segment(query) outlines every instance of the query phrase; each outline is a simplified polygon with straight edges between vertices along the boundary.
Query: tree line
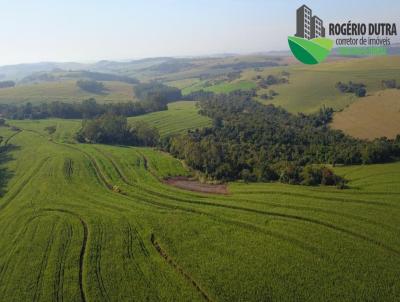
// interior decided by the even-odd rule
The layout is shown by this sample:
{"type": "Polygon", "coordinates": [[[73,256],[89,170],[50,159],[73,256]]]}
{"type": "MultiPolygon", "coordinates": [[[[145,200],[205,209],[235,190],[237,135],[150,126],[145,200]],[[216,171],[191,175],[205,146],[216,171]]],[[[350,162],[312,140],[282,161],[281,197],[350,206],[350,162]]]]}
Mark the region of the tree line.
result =
{"type": "Polygon", "coordinates": [[[0,81],[0,89],[4,88],[8,88],[13,87],[16,85],[14,81],[0,81]]]}
{"type": "Polygon", "coordinates": [[[51,117],[69,119],[88,119],[95,118],[107,113],[129,117],[157,111],[167,110],[167,106],[169,102],[180,100],[182,96],[179,89],[167,86],[157,83],[150,83],[148,84],[139,84],[135,87],[139,101],[135,102],[105,103],[99,103],[93,98],[79,102],[69,103],[60,101],[56,101],[47,103],[37,104],[28,103],[20,105],[8,104],[0,104],[0,114],[4,117],[10,119],[43,119],[51,117]]]}

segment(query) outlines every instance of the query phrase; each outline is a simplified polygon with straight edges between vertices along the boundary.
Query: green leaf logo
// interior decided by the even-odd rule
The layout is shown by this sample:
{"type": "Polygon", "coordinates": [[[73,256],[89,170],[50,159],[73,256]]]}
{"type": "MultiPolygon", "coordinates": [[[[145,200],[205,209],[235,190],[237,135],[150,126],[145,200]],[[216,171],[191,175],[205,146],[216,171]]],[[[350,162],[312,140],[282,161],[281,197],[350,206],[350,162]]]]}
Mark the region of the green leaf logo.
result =
{"type": "Polygon", "coordinates": [[[292,52],[297,59],[301,62],[305,64],[317,64],[323,61],[327,58],[331,51],[333,46],[333,41],[330,39],[321,37],[310,40],[298,37],[293,36],[288,38],[289,45],[292,52]]]}

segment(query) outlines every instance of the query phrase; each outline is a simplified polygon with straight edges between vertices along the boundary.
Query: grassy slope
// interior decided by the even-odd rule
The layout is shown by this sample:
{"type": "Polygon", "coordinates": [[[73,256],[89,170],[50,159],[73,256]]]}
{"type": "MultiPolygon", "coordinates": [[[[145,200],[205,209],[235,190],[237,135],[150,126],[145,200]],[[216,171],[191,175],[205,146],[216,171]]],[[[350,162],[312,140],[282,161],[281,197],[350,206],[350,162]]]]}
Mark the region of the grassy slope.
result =
{"type": "Polygon", "coordinates": [[[39,103],[55,101],[64,101],[66,102],[81,101],[92,97],[101,102],[114,102],[119,101],[123,102],[135,99],[134,98],[132,85],[120,82],[103,82],[108,90],[107,93],[100,95],[86,92],[80,89],[76,85],[76,81],[60,81],[58,82],[46,82],[35,84],[21,85],[11,88],[0,89],[0,103],[11,103],[16,104],[28,102],[35,103],[39,103]]]}
{"type": "Polygon", "coordinates": [[[375,95],[360,99],[352,104],[341,112],[335,113],[332,125],[333,128],[342,130],[346,133],[355,137],[366,139],[371,139],[385,136],[389,138],[395,138],[400,132],[400,90],[387,90],[376,93],[375,95]]]}
{"type": "MultiPolygon", "coordinates": [[[[203,293],[215,301],[298,300],[319,301],[370,300],[393,301],[400,295],[399,268],[400,164],[338,168],[338,172],[351,179],[351,189],[342,191],[331,188],[313,188],[275,184],[230,184],[230,196],[207,196],[166,186],[158,181],[159,176],[186,174],[179,162],[167,155],[145,148],[129,148],[95,145],[71,145],[57,144],[57,135],[51,140],[28,129],[41,130],[48,122],[42,125],[16,122],[24,131],[12,138],[10,143],[20,147],[11,152],[15,160],[2,164],[14,173],[0,202],[0,295],[5,301],[57,300],[62,298],[66,301],[94,301],[189,301],[204,300],[203,293]],[[162,258],[151,243],[151,235],[179,268],[175,268],[162,258]],[[114,185],[119,186],[123,194],[109,190],[114,185]],[[195,281],[202,293],[193,285],[195,281]]],[[[59,121],[59,132],[71,133],[73,124],[59,121]]],[[[0,129],[1,134],[8,135],[7,129],[0,129]]]]}
{"type": "Polygon", "coordinates": [[[179,101],[181,102],[169,103],[167,111],[156,112],[140,116],[130,118],[127,120],[131,122],[136,121],[144,121],[157,128],[162,136],[169,134],[182,132],[189,129],[201,128],[206,126],[210,124],[209,119],[205,117],[198,114],[198,109],[195,105],[195,102],[185,101],[179,101]]]}

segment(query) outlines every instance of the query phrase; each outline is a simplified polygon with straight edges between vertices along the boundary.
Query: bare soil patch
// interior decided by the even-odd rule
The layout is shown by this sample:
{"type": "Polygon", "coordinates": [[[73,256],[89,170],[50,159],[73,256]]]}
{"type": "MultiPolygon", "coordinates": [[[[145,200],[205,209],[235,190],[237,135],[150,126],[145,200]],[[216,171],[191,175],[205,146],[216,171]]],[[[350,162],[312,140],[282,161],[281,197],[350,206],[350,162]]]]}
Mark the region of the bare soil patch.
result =
{"type": "Polygon", "coordinates": [[[229,193],[226,184],[207,184],[194,180],[192,180],[186,177],[179,176],[177,177],[173,177],[165,179],[164,182],[165,183],[172,186],[186,190],[197,192],[215,194],[227,194],[229,193]]]}

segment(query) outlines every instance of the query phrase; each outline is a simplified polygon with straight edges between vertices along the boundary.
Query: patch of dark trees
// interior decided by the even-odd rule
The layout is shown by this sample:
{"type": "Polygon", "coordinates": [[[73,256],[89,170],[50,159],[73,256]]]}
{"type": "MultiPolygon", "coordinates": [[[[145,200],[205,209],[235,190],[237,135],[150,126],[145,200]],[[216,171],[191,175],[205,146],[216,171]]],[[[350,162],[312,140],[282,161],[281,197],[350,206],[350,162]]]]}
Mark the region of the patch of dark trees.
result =
{"type": "Polygon", "coordinates": [[[383,89],[396,89],[394,88],[400,89],[400,85],[398,86],[395,79],[391,79],[389,80],[383,80],[381,81],[381,85],[383,89]]]}
{"type": "Polygon", "coordinates": [[[78,80],[76,83],[76,84],[80,89],[85,91],[88,92],[96,94],[104,94],[106,91],[106,89],[103,83],[101,82],[96,81],[92,80],[78,80]]]}
{"type": "Polygon", "coordinates": [[[264,93],[260,95],[260,98],[264,100],[273,100],[275,96],[280,95],[277,92],[271,89],[267,92],[269,93],[264,93]]]}
{"type": "Polygon", "coordinates": [[[268,75],[267,77],[263,77],[260,75],[258,75],[253,79],[257,81],[257,87],[259,88],[266,89],[270,86],[272,85],[285,84],[289,83],[289,73],[285,72],[283,72],[282,75],[268,75]]]}
{"type": "Polygon", "coordinates": [[[82,123],[82,127],[76,135],[77,141],[83,143],[93,143],[112,144],[138,146],[156,146],[159,140],[159,133],[157,129],[148,125],[147,123],[138,121],[129,125],[126,117],[110,113],[107,113],[97,118],[85,120],[82,123]]]}
{"type": "Polygon", "coordinates": [[[14,81],[0,81],[0,89],[4,88],[8,88],[13,87],[16,85],[14,81]]]}
{"type": "Polygon", "coordinates": [[[149,84],[139,84],[134,88],[140,101],[134,102],[108,103],[98,103],[93,98],[79,102],[69,103],[58,101],[34,105],[30,103],[20,105],[6,104],[0,104],[0,114],[4,117],[10,119],[43,119],[53,117],[53,118],[76,119],[90,119],[95,118],[107,113],[119,115],[127,117],[136,116],[152,112],[166,110],[169,102],[180,100],[182,98],[180,89],[170,87],[157,83],[151,83],[149,84]]]}
{"type": "Polygon", "coordinates": [[[317,114],[309,115],[300,114],[295,115],[272,105],[263,105],[246,96],[237,93],[228,95],[214,95],[200,101],[200,113],[211,118],[213,122],[212,127],[190,131],[184,134],[173,136],[162,141],[162,148],[177,157],[184,160],[191,167],[204,173],[208,178],[223,180],[268,181],[278,181],[294,184],[320,184],[344,186],[345,181],[336,175],[329,168],[320,165],[327,164],[342,164],[346,165],[390,162],[400,157],[400,135],[394,141],[384,138],[375,140],[371,142],[359,140],[348,136],[337,130],[332,130],[328,126],[333,114],[333,110],[329,108],[323,108],[317,114]]]}
{"type": "Polygon", "coordinates": [[[341,93],[353,93],[358,97],[365,97],[367,92],[366,87],[366,85],[362,83],[354,83],[351,81],[350,81],[346,84],[347,83],[337,82],[335,86],[341,93]]]}

